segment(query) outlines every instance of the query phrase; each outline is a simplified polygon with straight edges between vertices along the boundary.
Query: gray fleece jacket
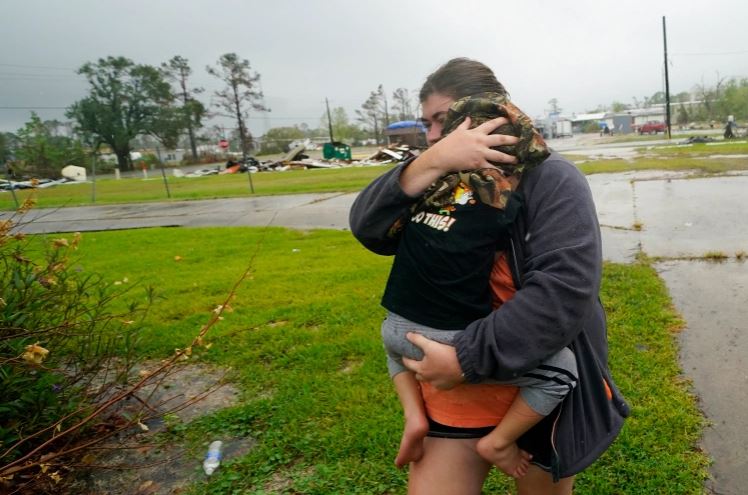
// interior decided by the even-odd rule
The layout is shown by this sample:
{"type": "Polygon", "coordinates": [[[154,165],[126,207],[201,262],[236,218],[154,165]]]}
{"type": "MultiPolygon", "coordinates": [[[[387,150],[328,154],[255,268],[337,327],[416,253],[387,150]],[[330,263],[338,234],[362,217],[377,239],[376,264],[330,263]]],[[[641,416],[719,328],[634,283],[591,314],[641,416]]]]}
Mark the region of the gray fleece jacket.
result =
{"type": "MultiPolygon", "coordinates": [[[[513,228],[509,258],[517,291],[514,297],[486,317],[473,322],[454,341],[458,359],[468,382],[478,382],[490,378],[505,380],[517,377],[538,366],[540,362],[566,346],[574,352],[578,365],[579,383],[559,408],[518,442],[551,470],[555,478],[571,476],[585,468],[604,452],[617,436],[629,409],[611,378],[607,362],[607,335],[605,315],[599,296],[602,266],[601,238],[595,208],[587,181],[574,165],[555,152],[541,164],[524,174],[517,191],[524,201],[523,209],[513,228]]],[[[404,194],[399,184],[400,171],[408,164],[402,164],[376,179],[359,194],[350,211],[350,223],[353,234],[367,249],[382,255],[395,255],[398,240],[387,237],[388,228],[416,200],[404,194]]]]}

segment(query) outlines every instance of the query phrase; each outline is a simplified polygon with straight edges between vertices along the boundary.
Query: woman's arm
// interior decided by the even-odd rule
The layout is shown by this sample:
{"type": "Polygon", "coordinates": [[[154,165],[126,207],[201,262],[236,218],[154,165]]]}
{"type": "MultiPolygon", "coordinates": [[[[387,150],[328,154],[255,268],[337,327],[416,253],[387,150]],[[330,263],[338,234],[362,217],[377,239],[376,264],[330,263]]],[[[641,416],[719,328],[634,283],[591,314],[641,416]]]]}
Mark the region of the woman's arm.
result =
{"type": "Polygon", "coordinates": [[[403,217],[416,199],[404,193],[400,185],[400,175],[410,162],[406,161],[377,178],[358,194],[349,213],[349,222],[353,235],[368,249],[378,254],[385,255],[393,255],[397,249],[398,239],[389,237],[388,233],[395,222],[403,217]]]}
{"type": "Polygon", "coordinates": [[[489,134],[496,128],[508,122],[506,118],[502,117],[484,123],[473,129],[469,129],[470,119],[467,119],[451,133],[413,160],[405,162],[376,179],[360,193],[354,202],[349,215],[349,221],[353,235],[368,249],[378,254],[391,255],[395,253],[398,239],[388,237],[387,234],[395,221],[403,217],[410,206],[431,184],[444,174],[451,172],[492,166],[488,160],[510,164],[516,162],[516,157],[491,149],[491,147],[514,144],[519,140],[514,136],[495,134],[489,134]]]}

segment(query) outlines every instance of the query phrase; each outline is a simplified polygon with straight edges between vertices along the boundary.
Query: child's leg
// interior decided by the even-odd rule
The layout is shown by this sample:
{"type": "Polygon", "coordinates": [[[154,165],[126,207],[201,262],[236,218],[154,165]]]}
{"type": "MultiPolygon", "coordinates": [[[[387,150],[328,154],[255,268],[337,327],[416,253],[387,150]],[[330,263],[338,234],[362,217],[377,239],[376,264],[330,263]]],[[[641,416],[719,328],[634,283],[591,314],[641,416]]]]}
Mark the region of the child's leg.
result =
{"type": "Polygon", "coordinates": [[[527,472],[531,456],[516,445],[517,439],[545,417],[538,413],[530,407],[521,395],[517,396],[501,421],[494,430],[486,436],[480,439],[476,447],[479,455],[508,475],[517,478],[524,476],[527,472]]]}
{"type": "Polygon", "coordinates": [[[551,412],[576,385],[577,377],[576,359],[570,349],[565,348],[544,361],[535,369],[515,380],[499,383],[521,387],[520,392],[499,424],[490,434],[480,440],[477,445],[478,454],[509,475],[516,478],[526,475],[529,464],[530,456],[516,446],[516,440],[551,412]]]}
{"type": "Polygon", "coordinates": [[[423,442],[429,430],[429,425],[419,385],[411,371],[407,371],[396,374],[393,378],[394,385],[403,408],[405,423],[398,453],[394,463],[400,468],[411,462],[419,461],[423,455],[423,442]]]}
{"type": "Polygon", "coordinates": [[[406,356],[415,359],[421,359],[423,355],[420,349],[408,341],[406,337],[407,332],[415,330],[419,331],[430,337],[449,339],[458,331],[445,331],[432,329],[412,322],[393,313],[388,313],[387,318],[383,321],[381,332],[387,357],[387,366],[403,408],[405,423],[399,450],[395,462],[398,467],[402,467],[410,462],[418,461],[423,456],[423,442],[429,430],[428,421],[419,385],[415,378],[414,374],[405,368],[402,362],[402,357],[406,356]]]}

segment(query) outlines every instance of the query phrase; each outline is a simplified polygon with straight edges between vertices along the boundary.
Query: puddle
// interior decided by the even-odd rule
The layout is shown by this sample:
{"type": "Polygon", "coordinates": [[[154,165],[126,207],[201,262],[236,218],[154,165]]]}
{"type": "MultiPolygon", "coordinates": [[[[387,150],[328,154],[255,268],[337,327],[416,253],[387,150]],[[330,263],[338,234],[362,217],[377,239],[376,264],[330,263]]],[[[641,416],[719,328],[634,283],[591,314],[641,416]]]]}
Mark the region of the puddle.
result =
{"type": "Polygon", "coordinates": [[[666,257],[701,256],[708,252],[720,251],[727,255],[748,251],[748,223],[743,219],[748,207],[748,176],[731,176],[672,181],[660,180],[635,182],[636,208],[638,219],[643,225],[641,236],[643,249],[648,255],[666,257]]]}

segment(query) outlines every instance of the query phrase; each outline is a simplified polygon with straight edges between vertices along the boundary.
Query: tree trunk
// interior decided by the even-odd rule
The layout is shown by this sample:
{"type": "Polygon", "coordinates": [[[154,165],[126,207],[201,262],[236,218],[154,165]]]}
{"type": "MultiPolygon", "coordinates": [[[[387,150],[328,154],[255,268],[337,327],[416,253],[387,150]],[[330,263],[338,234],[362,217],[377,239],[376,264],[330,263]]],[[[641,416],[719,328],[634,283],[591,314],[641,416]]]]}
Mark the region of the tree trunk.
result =
{"type": "Polygon", "coordinates": [[[120,171],[127,171],[132,170],[131,163],[129,159],[129,151],[123,151],[114,151],[117,157],[118,167],[120,171]]]}
{"type": "Polygon", "coordinates": [[[198,156],[197,152],[196,141],[191,121],[188,125],[188,133],[191,149],[192,157],[195,162],[198,160],[198,156]]]}

